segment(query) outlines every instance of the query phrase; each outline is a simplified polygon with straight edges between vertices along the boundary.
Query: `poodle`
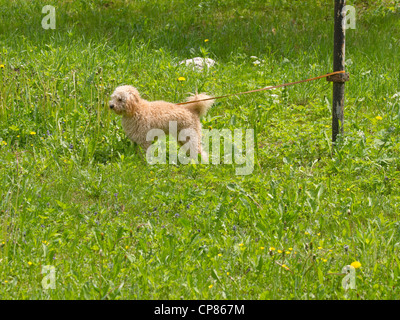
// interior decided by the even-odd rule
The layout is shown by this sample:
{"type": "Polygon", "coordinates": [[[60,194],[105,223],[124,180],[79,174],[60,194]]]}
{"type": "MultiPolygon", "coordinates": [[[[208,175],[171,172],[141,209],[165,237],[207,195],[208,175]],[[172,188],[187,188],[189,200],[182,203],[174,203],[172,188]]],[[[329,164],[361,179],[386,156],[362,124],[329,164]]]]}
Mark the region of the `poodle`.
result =
{"type": "Polygon", "coordinates": [[[117,114],[122,116],[122,126],[128,138],[142,147],[145,153],[152,143],[152,141],[148,141],[148,132],[153,129],[161,129],[164,133],[173,135],[181,146],[184,142],[188,142],[189,150],[196,150],[196,156],[200,154],[204,162],[208,162],[208,158],[207,153],[202,150],[201,143],[201,128],[200,118],[205,115],[208,110],[213,104],[215,100],[197,101],[211,98],[204,94],[197,94],[188,98],[191,103],[181,106],[165,101],[147,101],[141,97],[137,89],[129,85],[124,85],[116,88],[112,95],[108,106],[117,114]],[[185,141],[178,141],[179,133],[183,130],[190,133],[185,141]],[[175,121],[177,130],[170,130],[170,123],[175,121]]]}

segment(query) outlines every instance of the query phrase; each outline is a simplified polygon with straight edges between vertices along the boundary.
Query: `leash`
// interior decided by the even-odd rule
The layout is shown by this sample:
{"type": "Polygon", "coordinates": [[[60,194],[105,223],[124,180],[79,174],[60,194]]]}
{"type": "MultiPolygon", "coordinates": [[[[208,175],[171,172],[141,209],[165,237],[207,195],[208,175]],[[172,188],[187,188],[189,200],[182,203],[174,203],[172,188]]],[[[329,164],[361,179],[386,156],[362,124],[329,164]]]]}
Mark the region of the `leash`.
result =
{"type": "Polygon", "coordinates": [[[337,72],[330,73],[316,77],[311,78],[294,82],[277,85],[253,90],[242,92],[229,94],[221,96],[213,97],[194,101],[190,101],[186,102],[178,103],[175,105],[184,105],[192,103],[196,103],[200,101],[205,101],[209,100],[220,99],[232,96],[247,94],[257,92],[274,89],[277,88],[289,86],[301,83],[308,82],[316,80],[323,78],[329,77],[338,74],[346,73],[343,70],[341,71],[335,71],[337,72]]]}

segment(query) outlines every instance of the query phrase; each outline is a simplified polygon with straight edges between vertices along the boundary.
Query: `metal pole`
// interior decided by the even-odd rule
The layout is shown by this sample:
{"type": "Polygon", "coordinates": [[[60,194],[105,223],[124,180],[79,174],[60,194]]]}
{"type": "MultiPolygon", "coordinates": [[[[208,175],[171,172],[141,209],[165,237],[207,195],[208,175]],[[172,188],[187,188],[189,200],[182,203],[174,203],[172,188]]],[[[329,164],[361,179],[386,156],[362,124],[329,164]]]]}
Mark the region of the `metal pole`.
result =
{"type": "MultiPolygon", "coordinates": [[[[334,48],[333,67],[333,71],[340,71],[345,70],[345,15],[344,8],[346,5],[346,0],[335,0],[335,12],[334,35],[334,48]]],[[[338,133],[343,134],[344,130],[344,101],[345,83],[348,79],[348,74],[340,74],[327,80],[329,81],[333,81],[333,94],[332,117],[332,142],[336,142],[338,133]]]]}

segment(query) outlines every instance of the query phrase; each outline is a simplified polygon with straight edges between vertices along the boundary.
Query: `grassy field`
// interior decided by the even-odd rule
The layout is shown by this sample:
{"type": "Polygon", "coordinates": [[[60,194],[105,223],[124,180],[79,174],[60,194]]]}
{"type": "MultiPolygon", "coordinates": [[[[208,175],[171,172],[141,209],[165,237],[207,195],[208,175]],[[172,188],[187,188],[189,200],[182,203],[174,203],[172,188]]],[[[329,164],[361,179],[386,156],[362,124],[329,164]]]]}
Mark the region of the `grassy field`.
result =
{"type": "Polygon", "coordinates": [[[400,295],[400,160],[400,0],[347,2],[357,8],[357,29],[347,31],[346,62],[352,80],[346,84],[345,134],[334,147],[331,142],[332,84],[323,80],[272,91],[218,100],[202,122],[204,128],[256,130],[256,160],[252,175],[235,175],[236,165],[150,165],[140,159],[136,149],[124,135],[119,117],[109,111],[108,102],[110,94],[119,84],[132,84],[149,100],[184,101],[188,93],[196,90],[214,95],[239,92],[316,76],[332,71],[333,31],[333,1],[258,0],[90,1],[0,1],[0,299],[398,299],[400,295]],[[197,56],[209,57],[217,61],[216,67],[198,73],[178,63],[182,60],[197,56]],[[356,269],[356,289],[343,290],[343,275],[330,275],[357,261],[362,265],[356,269]],[[42,29],[42,7],[48,4],[56,7],[56,30],[42,29]],[[42,266],[54,266],[56,289],[43,290],[42,266]]]}

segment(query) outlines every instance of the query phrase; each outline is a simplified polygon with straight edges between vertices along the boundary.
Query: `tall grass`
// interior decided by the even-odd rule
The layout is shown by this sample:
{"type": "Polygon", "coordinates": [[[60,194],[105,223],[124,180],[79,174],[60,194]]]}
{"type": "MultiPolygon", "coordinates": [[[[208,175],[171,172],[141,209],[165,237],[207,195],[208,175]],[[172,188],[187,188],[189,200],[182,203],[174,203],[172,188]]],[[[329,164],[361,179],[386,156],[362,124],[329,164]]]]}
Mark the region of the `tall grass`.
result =
{"type": "Polygon", "coordinates": [[[399,165],[400,69],[398,63],[400,34],[399,1],[348,1],[357,7],[357,29],[347,31],[347,69],[352,79],[346,85],[345,134],[334,148],[330,143],[331,84],[323,80],[274,91],[219,100],[202,121],[204,128],[255,128],[257,154],[254,172],[247,176],[235,176],[235,165],[149,165],[143,161],[123,133],[119,118],[108,111],[108,97],[118,84],[133,84],[146,99],[182,102],[188,92],[200,91],[218,95],[248,90],[324,74],[332,69],[333,23],[333,4],[328,1],[117,1],[56,1],[56,30],[45,30],[41,28],[42,7],[50,2],[17,0],[11,2],[1,1],[0,9],[0,94],[0,298],[5,299],[387,299],[398,298],[399,260],[399,165]],[[343,290],[341,283],[343,276],[332,275],[354,261],[360,261],[355,290],[343,290]],[[182,59],[205,55],[218,61],[214,68],[199,73],[179,64],[182,59]],[[43,290],[41,269],[47,264],[56,267],[56,289],[43,290]],[[177,82],[182,75],[187,81],[177,82]]]}

